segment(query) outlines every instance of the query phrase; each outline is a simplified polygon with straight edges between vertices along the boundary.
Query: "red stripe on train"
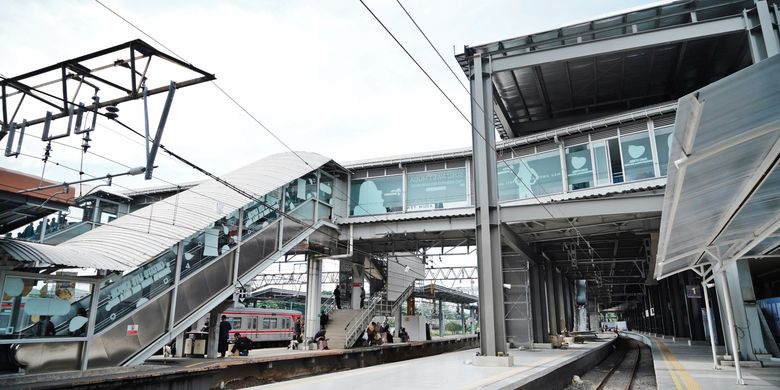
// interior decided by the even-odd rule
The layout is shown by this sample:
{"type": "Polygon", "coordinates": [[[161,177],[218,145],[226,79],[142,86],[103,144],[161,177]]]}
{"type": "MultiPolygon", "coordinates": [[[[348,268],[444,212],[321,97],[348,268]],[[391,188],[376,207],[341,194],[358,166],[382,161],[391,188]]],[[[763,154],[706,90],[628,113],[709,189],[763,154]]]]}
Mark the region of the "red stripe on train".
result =
{"type": "Polygon", "coordinates": [[[265,330],[243,330],[240,329],[236,330],[231,330],[229,333],[233,334],[238,333],[244,334],[247,333],[291,333],[294,331],[290,330],[271,330],[273,329],[265,330]]]}

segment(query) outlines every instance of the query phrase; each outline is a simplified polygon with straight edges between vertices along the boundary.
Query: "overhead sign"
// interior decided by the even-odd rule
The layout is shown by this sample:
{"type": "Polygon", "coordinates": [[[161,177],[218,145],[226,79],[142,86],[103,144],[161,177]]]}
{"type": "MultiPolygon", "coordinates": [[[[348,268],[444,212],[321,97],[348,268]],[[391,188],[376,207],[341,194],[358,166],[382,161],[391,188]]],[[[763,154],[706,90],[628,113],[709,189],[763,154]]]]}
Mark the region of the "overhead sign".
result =
{"type": "Polygon", "coordinates": [[[689,298],[702,298],[702,287],[698,285],[686,285],[686,297],[689,298]]]}

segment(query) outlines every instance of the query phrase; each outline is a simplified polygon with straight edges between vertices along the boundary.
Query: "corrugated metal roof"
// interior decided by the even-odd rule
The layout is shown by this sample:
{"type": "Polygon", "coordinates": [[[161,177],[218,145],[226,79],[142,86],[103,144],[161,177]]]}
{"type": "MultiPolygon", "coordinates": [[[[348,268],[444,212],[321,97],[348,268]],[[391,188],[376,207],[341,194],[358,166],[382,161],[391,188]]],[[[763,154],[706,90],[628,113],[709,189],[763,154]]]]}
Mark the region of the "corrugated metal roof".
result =
{"type": "Polygon", "coordinates": [[[780,172],[778,160],[780,156],[780,111],[777,107],[777,99],[780,95],[780,56],[774,56],[681,99],[670,157],[669,174],[663,209],[657,261],[654,276],[659,279],[704,263],[731,262],[745,255],[758,255],[777,249],[780,239],[774,236],[780,228],[780,172]],[[700,111],[700,121],[694,120],[700,111]]]}
{"type": "MultiPolygon", "coordinates": [[[[668,102],[601,118],[537,133],[533,135],[497,142],[496,149],[501,150],[540,143],[551,142],[556,138],[576,134],[585,134],[611,126],[640,121],[666,114],[673,113],[677,110],[677,101],[668,102]]],[[[449,159],[472,156],[472,151],[469,147],[438,151],[385,157],[347,162],[342,165],[351,170],[383,166],[449,159]]]]}
{"type": "Polygon", "coordinates": [[[77,249],[67,248],[37,243],[4,239],[0,239],[0,249],[8,254],[15,259],[22,259],[28,262],[36,263],[37,266],[44,267],[52,265],[60,265],[81,268],[92,268],[114,270],[121,270],[126,268],[125,264],[118,263],[109,258],[86,255],[77,249]]]}
{"type": "MultiPolygon", "coordinates": [[[[210,179],[188,190],[181,192],[175,201],[160,201],[151,206],[143,208],[59,245],[50,247],[45,245],[17,242],[0,241],[0,248],[19,254],[18,260],[35,261],[47,261],[53,264],[115,270],[127,270],[135,268],[194,233],[207,227],[212,223],[248,204],[252,201],[214,180],[210,179]]],[[[224,180],[250,193],[261,196],[329,162],[329,158],[311,152],[297,152],[272,155],[222,176],[224,180]],[[307,161],[307,166],[298,156],[307,161]]]]}

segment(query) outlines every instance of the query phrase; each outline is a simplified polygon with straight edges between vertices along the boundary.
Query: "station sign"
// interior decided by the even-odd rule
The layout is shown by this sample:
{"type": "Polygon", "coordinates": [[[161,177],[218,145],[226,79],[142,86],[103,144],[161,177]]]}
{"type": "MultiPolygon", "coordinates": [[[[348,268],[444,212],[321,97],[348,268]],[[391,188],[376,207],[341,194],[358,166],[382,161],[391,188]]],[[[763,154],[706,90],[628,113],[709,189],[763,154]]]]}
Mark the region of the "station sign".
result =
{"type": "Polygon", "coordinates": [[[685,289],[686,291],[686,297],[689,298],[702,298],[702,287],[699,285],[686,285],[685,289]]]}

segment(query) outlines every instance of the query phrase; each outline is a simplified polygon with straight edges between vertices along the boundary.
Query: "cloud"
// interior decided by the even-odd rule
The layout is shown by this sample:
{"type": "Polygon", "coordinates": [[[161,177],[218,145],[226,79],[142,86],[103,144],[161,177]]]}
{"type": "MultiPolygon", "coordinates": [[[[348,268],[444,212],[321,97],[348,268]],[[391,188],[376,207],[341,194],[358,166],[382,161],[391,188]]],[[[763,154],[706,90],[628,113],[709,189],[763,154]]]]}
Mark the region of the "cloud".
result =
{"type": "MultiPolygon", "coordinates": [[[[343,161],[470,146],[470,125],[447,102],[357,1],[241,2],[197,2],[106,1],[107,5],[198,67],[217,75],[217,83],[293,149],[312,151],[343,161]]],[[[0,17],[0,73],[11,76],[137,38],[164,49],[94,2],[88,1],[7,2],[0,17]]],[[[162,144],[219,175],[285,148],[211,85],[201,84],[177,91],[162,144]]],[[[625,6],[622,1],[600,2],[598,6],[570,1],[564,3],[409,1],[403,2],[454,68],[453,46],[460,52],[464,44],[477,44],[552,27],[588,14],[599,14],[625,6]]],[[[465,113],[470,116],[469,97],[395,3],[372,1],[368,3],[465,113]]],[[[120,172],[127,168],[96,156],[101,155],[129,166],[143,165],[144,151],[140,138],[103,119],[93,135],[92,147],[84,158],[83,171],[96,175],[120,172]]],[[[166,181],[183,182],[204,178],[195,171],[161,155],[157,174],[166,181]]],[[[82,164],[78,136],[64,141],[73,148],[55,145],[51,160],[77,169],[82,164]]],[[[42,161],[25,157],[1,160],[0,165],[39,175],[43,168],[42,161]]],[[[137,130],[143,131],[141,104],[137,102],[121,106],[120,118],[137,130]]],[[[48,164],[45,177],[55,180],[73,180],[79,173],[48,164]]],[[[44,144],[28,136],[23,152],[42,157],[44,144]]],[[[164,96],[151,98],[151,127],[155,127],[164,96]]],[[[124,177],[116,183],[127,186],[159,185],[124,177]]],[[[461,70],[455,68],[460,81],[467,82],[461,70]]]]}

